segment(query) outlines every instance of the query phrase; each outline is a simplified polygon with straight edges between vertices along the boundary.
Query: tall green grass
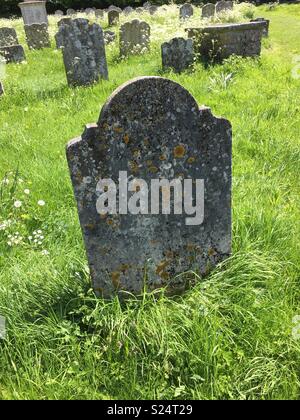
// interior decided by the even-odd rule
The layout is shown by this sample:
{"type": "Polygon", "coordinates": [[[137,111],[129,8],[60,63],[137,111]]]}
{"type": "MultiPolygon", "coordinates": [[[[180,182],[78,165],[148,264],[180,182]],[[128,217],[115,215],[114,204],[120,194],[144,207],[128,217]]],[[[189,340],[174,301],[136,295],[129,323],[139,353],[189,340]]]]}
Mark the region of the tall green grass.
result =
{"type": "MultiPolygon", "coordinates": [[[[146,17],[152,25],[153,40],[151,53],[123,61],[118,59],[117,44],[107,48],[110,80],[88,88],[68,89],[60,53],[54,49],[27,53],[27,64],[7,66],[7,76],[4,80],[6,95],[0,99],[0,178],[4,180],[0,188],[0,314],[7,319],[7,338],[0,341],[0,399],[146,399],[151,398],[192,399],[300,399],[300,342],[292,333],[294,316],[300,315],[299,246],[299,182],[300,80],[293,77],[292,70],[300,55],[300,5],[281,5],[269,11],[267,6],[255,9],[255,15],[271,18],[270,38],[265,40],[261,60],[231,59],[223,64],[205,69],[198,63],[194,72],[179,75],[161,72],[160,42],[182,32],[174,5],[162,16],[146,17]],[[86,259],[64,152],[66,143],[82,132],[85,124],[96,121],[102,106],[114,89],[127,80],[139,75],[162,75],[180,83],[194,95],[199,104],[210,106],[214,114],[228,118],[233,123],[233,255],[205,279],[197,279],[197,285],[181,297],[170,299],[162,293],[145,294],[142,298],[121,304],[117,299],[110,302],[96,299],[91,290],[86,259]],[[34,243],[34,231],[44,238],[34,243]],[[21,201],[21,207],[15,207],[16,201],[21,201]]],[[[0,21],[0,26],[14,25],[23,44],[24,38],[21,21],[0,21]]],[[[55,33],[56,19],[50,18],[51,34],[55,33]]]]}

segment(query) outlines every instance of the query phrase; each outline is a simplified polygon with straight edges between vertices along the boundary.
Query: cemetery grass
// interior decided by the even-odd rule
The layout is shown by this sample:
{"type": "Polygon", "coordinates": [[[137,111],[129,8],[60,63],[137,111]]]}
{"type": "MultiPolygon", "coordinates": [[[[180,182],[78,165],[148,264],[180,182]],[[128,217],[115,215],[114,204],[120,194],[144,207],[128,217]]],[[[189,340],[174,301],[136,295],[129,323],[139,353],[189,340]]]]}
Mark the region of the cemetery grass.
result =
{"type": "MultiPolygon", "coordinates": [[[[27,53],[28,64],[9,66],[5,80],[6,95],[0,101],[0,175],[3,180],[0,193],[0,315],[5,316],[7,325],[6,340],[0,340],[0,399],[300,399],[300,340],[292,333],[294,316],[300,315],[299,246],[299,177],[300,79],[295,78],[295,58],[300,56],[300,5],[284,5],[271,10],[263,6],[254,13],[271,19],[270,39],[265,40],[261,60],[232,59],[222,65],[206,69],[197,64],[195,72],[178,75],[160,72],[159,41],[155,41],[150,54],[121,61],[117,57],[117,47],[108,47],[109,81],[87,88],[69,89],[66,85],[61,55],[53,49],[27,53]],[[100,109],[114,89],[127,80],[140,75],[163,75],[180,83],[192,93],[200,104],[210,106],[214,114],[228,118],[233,123],[233,255],[204,280],[193,274],[196,284],[182,296],[170,299],[164,293],[144,295],[127,303],[96,299],[91,290],[86,258],[65,157],[65,146],[69,140],[81,134],[86,123],[97,121],[100,109]]],[[[22,40],[21,22],[14,21],[22,40]]]]}

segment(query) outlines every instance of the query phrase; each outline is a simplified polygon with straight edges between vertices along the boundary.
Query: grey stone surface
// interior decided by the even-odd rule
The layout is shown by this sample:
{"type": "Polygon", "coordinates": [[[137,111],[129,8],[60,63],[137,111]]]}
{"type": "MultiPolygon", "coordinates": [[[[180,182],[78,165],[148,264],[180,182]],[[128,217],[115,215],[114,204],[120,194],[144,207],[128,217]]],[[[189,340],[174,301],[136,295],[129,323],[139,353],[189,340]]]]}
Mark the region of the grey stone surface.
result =
{"type": "Polygon", "coordinates": [[[148,11],[150,15],[154,15],[158,10],[158,7],[156,6],[150,6],[148,9],[148,11]]]}
{"type": "Polygon", "coordinates": [[[21,11],[23,19],[25,25],[31,25],[35,23],[44,23],[48,24],[48,18],[46,8],[46,1],[29,1],[27,2],[19,3],[19,7],[21,8],[21,11]]]}
{"type": "Polygon", "coordinates": [[[7,63],[20,63],[26,60],[24,49],[21,45],[15,45],[11,46],[6,46],[0,47],[0,55],[5,59],[7,63]]]}
{"type": "Polygon", "coordinates": [[[186,3],[180,7],[179,12],[180,19],[187,19],[194,15],[194,12],[192,4],[186,3]]]}
{"type": "Polygon", "coordinates": [[[216,3],[216,14],[229,11],[233,10],[233,2],[231,1],[226,1],[222,0],[216,3]]]}
{"type": "Polygon", "coordinates": [[[147,10],[149,10],[149,9],[152,5],[152,3],[148,1],[144,3],[143,4],[143,8],[147,10]]]}
{"type": "Polygon", "coordinates": [[[145,52],[149,50],[150,46],[150,26],[146,22],[135,19],[133,21],[124,23],[120,28],[120,56],[126,56],[136,54],[140,54],[145,52]]]}
{"type": "Polygon", "coordinates": [[[51,46],[49,34],[48,29],[48,25],[46,24],[33,24],[31,25],[24,25],[24,27],[26,38],[27,44],[30,49],[33,49],[38,50],[36,49],[50,48],[51,46]]]}
{"type": "Polygon", "coordinates": [[[57,23],[58,28],[63,25],[67,25],[71,23],[72,22],[72,18],[70,17],[67,17],[60,19],[57,23]]]}
{"type": "Polygon", "coordinates": [[[174,72],[179,73],[191,67],[194,61],[193,40],[189,39],[187,40],[183,38],[175,38],[168,42],[163,43],[161,48],[162,54],[162,65],[164,70],[170,68],[174,70],[174,72]]]}
{"type": "Polygon", "coordinates": [[[0,96],[4,95],[4,88],[2,83],[0,80],[0,96]]]}
{"type": "Polygon", "coordinates": [[[105,45],[109,45],[110,44],[116,40],[116,36],[115,32],[107,30],[105,31],[104,32],[104,37],[105,45]]]}
{"type": "Polygon", "coordinates": [[[145,10],[141,7],[139,7],[135,9],[135,12],[139,14],[145,13],[144,12],[145,10]]]}
{"type": "Polygon", "coordinates": [[[108,15],[108,25],[111,26],[117,25],[119,22],[119,12],[113,9],[114,10],[109,10],[108,15]]]}
{"type": "Polygon", "coordinates": [[[97,124],[89,124],[81,137],[70,142],[67,147],[67,157],[87,253],[94,290],[99,296],[110,297],[117,293],[121,296],[125,291],[140,294],[145,286],[148,291],[164,286],[171,293],[179,293],[187,287],[187,276],[177,276],[191,269],[205,275],[219,262],[227,258],[231,252],[231,127],[227,120],[214,117],[208,108],[198,106],[196,101],[187,90],[173,81],[158,77],[144,77],[130,81],[115,91],[103,107],[97,124]],[[177,179],[204,180],[204,219],[202,224],[192,226],[186,225],[186,214],[137,214],[118,212],[114,215],[99,215],[95,206],[100,194],[95,190],[100,179],[110,178],[118,185],[119,171],[127,171],[128,182],[138,179],[145,180],[149,184],[154,179],[172,180],[177,179]]]}
{"type": "Polygon", "coordinates": [[[76,11],[73,9],[68,9],[66,13],[68,17],[69,16],[75,16],[76,15],[76,11]]]}
{"type": "Polygon", "coordinates": [[[259,17],[254,19],[253,19],[249,22],[263,22],[265,26],[264,28],[263,35],[264,37],[268,37],[269,35],[269,30],[270,20],[263,18],[259,17]]]}
{"type": "Polygon", "coordinates": [[[104,16],[104,11],[101,9],[97,9],[96,8],[95,13],[96,18],[103,18],[104,16]]]}
{"type": "MultiPolygon", "coordinates": [[[[58,49],[59,49],[63,47],[63,38],[60,32],[59,32],[55,35],[56,47],[58,49]]],[[[63,25],[70,25],[72,22],[72,18],[68,17],[66,18],[64,18],[57,22],[58,28],[59,28],[63,25]]]]}
{"type": "Polygon", "coordinates": [[[110,5],[108,8],[108,11],[114,10],[118,12],[119,14],[122,13],[122,9],[114,5],[110,5]]]}
{"type": "Polygon", "coordinates": [[[60,10],[56,10],[55,12],[55,16],[64,16],[64,12],[60,10]]]}
{"type": "Polygon", "coordinates": [[[14,28],[2,27],[4,28],[0,28],[0,47],[16,45],[20,44],[19,43],[16,31],[14,28]]]}
{"type": "Polygon", "coordinates": [[[84,12],[86,12],[84,13],[88,15],[91,14],[95,14],[95,10],[91,8],[86,8],[84,12]]]}
{"type": "Polygon", "coordinates": [[[204,5],[202,9],[202,18],[209,18],[214,17],[215,13],[215,5],[211,3],[207,3],[209,4],[204,5]]]}
{"type": "Polygon", "coordinates": [[[261,44],[263,33],[265,26],[264,22],[254,22],[250,23],[233,24],[209,26],[202,28],[191,28],[187,30],[189,38],[193,38],[195,52],[202,60],[206,61],[219,62],[233,55],[245,57],[252,57],[259,56],[261,52],[261,44]]]}
{"type": "Polygon", "coordinates": [[[102,29],[97,23],[90,24],[87,19],[76,19],[66,25],[61,25],[56,36],[56,42],[62,47],[64,63],[68,82],[70,86],[88,85],[98,81],[101,78],[108,79],[108,73],[103,33],[102,29]]]}
{"type": "Polygon", "coordinates": [[[127,15],[131,14],[134,10],[131,6],[126,6],[128,7],[125,7],[123,11],[125,15],[127,15]]]}

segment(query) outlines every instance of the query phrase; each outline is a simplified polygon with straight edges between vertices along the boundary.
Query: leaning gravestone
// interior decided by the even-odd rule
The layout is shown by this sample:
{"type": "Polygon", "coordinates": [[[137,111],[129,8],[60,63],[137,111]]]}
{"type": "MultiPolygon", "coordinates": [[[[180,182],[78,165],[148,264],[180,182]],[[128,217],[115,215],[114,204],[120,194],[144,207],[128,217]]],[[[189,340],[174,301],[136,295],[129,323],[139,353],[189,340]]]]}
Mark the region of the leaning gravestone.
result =
{"type": "Polygon", "coordinates": [[[191,39],[186,40],[183,38],[175,38],[168,42],[163,43],[161,48],[162,54],[162,63],[163,69],[173,69],[175,73],[180,73],[185,70],[191,67],[194,61],[193,42],[191,39]]]}
{"type": "Polygon", "coordinates": [[[194,44],[195,52],[200,59],[204,61],[220,62],[234,55],[245,57],[255,57],[260,55],[261,51],[261,42],[265,26],[265,22],[254,22],[250,23],[230,24],[209,26],[202,28],[190,28],[186,30],[188,32],[188,36],[194,40],[194,44]]]}
{"type": "Polygon", "coordinates": [[[61,25],[56,36],[56,42],[62,47],[64,63],[69,86],[82,86],[91,84],[96,82],[101,78],[108,79],[108,73],[105,50],[104,40],[102,28],[97,24],[90,24],[87,19],[76,19],[65,25],[61,25]]]}
{"type": "Polygon", "coordinates": [[[192,5],[188,3],[185,3],[185,4],[181,6],[179,10],[180,18],[181,19],[187,19],[193,16],[194,10],[192,5]]]}
{"type": "Polygon", "coordinates": [[[227,258],[231,252],[231,126],[227,120],[214,117],[209,108],[200,107],[190,93],[177,83],[160,77],[142,77],[128,82],[115,91],[103,107],[97,124],[88,124],[82,136],[70,142],[67,148],[67,157],[87,253],[94,290],[100,296],[111,297],[115,294],[126,296],[126,292],[141,294],[145,288],[149,291],[162,287],[175,294],[184,290],[187,285],[187,278],[181,274],[191,270],[205,275],[219,262],[227,258]]]}
{"type": "Polygon", "coordinates": [[[0,56],[4,58],[7,63],[19,63],[25,61],[25,54],[24,49],[19,43],[16,31],[12,28],[8,28],[4,27],[5,28],[0,28],[0,56]]]}
{"type": "Polygon", "coordinates": [[[133,54],[140,54],[149,50],[150,46],[150,26],[145,22],[141,21],[137,19],[132,20],[134,21],[124,23],[120,29],[120,56],[127,56],[133,54]]]}
{"type": "Polygon", "coordinates": [[[50,39],[48,31],[48,25],[44,24],[34,24],[30,25],[25,25],[24,27],[26,38],[27,44],[30,49],[39,50],[37,49],[50,48],[51,46],[50,39]]]}
{"type": "Polygon", "coordinates": [[[215,13],[215,5],[211,3],[207,3],[209,4],[204,5],[202,9],[202,18],[209,18],[214,17],[215,13]]]}
{"type": "Polygon", "coordinates": [[[113,9],[108,12],[108,25],[111,26],[117,25],[119,22],[119,12],[113,9]]]}

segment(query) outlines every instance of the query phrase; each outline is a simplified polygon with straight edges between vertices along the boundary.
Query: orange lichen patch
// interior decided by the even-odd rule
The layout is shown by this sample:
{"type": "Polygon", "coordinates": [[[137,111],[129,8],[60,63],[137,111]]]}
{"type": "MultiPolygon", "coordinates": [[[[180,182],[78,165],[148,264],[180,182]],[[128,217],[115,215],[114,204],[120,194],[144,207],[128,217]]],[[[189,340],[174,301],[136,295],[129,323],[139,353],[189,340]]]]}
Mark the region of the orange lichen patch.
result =
{"type": "Polygon", "coordinates": [[[189,158],[188,158],[187,162],[190,164],[194,163],[196,159],[195,157],[191,157],[189,158]]]}
{"type": "Polygon", "coordinates": [[[108,218],[106,222],[108,225],[113,225],[114,221],[113,223],[113,219],[109,218],[108,218]]]}
{"type": "Polygon", "coordinates": [[[117,133],[122,133],[123,131],[124,130],[120,127],[114,127],[114,131],[117,133]]]}
{"type": "Polygon", "coordinates": [[[133,161],[130,161],[129,164],[130,169],[133,173],[137,173],[139,169],[137,163],[133,161]]]}
{"type": "Polygon", "coordinates": [[[140,151],[138,150],[134,150],[133,155],[135,158],[141,157],[140,156],[140,151]]]}
{"type": "Polygon", "coordinates": [[[94,230],[96,226],[95,224],[87,224],[86,223],[85,228],[89,230],[94,230]]]}
{"type": "Polygon", "coordinates": [[[158,172],[158,168],[155,166],[150,166],[149,169],[149,171],[153,173],[157,173],[158,172]]]}
{"type": "Polygon", "coordinates": [[[177,158],[183,158],[185,156],[186,152],[186,150],[184,146],[183,145],[179,145],[175,147],[173,153],[174,153],[174,157],[177,158]]]}
{"type": "Polygon", "coordinates": [[[112,272],[111,275],[112,283],[116,290],[117,289],[120,287],[120,272],[112,272]]]}
{"type": "Polygon", "coordinates": [[[217,254],[216,250],[212,248],[211,247],[208,251],[208,255],[211,256],[213,256],[217,254]]]}
{"type": "Polygon", "coordinates": [[[105,122],[102,126],[103,129],[108,129],[109,127],[110,126],[106,123],[105,122]]]}
{"type": "Polygon", "coordinates": [[[165,161],[166,160],[166,156],[164,155],[162,155],[158,158],[162,161],[165,161]]]}
{"type": "Polygon", "coordinates": [[[153,162],[152,160],[147,160],[146,163],[147,166],[152,166],[153,162]]]}
{"type": "Polygon", "coordinates": [[[129,138],[128,134],[125,134],[123,138],[123,139],[126,145],[127,144],[129,143],[129,138]]]}
{"type": "Polygon", "coordinates": [[[156,270],[156,274],[163,278],[165,278],[162,276],[169,273],[165,273],[167,272],[165,271],[167,267],[170,263],[169,261],[163,261],[157,265],[156,270]]]}
{"type": "Polygon", "coordinates": [[[147,146],[149,146],[150,142],[149,143],[149,139],[145,139],[144,141],[144,145],[147,146]]]}

